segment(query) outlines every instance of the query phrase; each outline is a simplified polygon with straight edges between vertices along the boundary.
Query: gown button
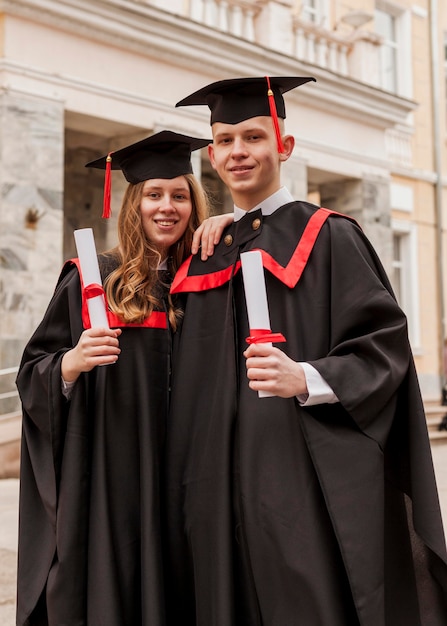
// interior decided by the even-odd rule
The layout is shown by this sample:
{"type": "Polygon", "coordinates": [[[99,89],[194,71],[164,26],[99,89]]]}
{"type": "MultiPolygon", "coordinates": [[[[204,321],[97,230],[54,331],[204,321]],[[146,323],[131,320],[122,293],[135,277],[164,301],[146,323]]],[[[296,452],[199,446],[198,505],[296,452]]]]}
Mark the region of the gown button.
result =
{"type": "Polygon", "coordinates": [[[230,246],[232,245],[233,241],[233,236],[229,234],[224,237],[224,244],[229,247],[230,246]]]}
{"type": "Polygon", "coordinates": [[[252,223],[252,229],[254,230],[258,230],[260,228],[261,224],[261,220],[259,218],[255,218],[252,223]]]}

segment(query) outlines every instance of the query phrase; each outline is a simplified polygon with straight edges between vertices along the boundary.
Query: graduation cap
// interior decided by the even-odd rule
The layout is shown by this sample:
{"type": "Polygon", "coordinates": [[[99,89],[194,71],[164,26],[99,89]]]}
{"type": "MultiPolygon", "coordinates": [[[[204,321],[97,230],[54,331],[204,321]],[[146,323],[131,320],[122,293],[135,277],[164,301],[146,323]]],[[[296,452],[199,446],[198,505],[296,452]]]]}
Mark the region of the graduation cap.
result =
{"type": "Polygon", "coordinates": [[[178,102],[175,106],[208,105],[211,111],[211,125],[217,122],[235,124],[250,118],[260,116],[271,116],[277,137],[279,152],[284,152],[278,122],[278,117],[282,118],[286,117],[283,93],[316,79],[312,77],[271,77],[265,76],[230,79],[215,82],[208,85],[195,92],[178,102]]]}
{"type": "Polygon", "coordinates": [[[134,184],[153,178],[171,179],[183,175],[193,173],[191,161],[191,152],[212,143],[210,139],[203,139],[177,133],[168,130],[164,130],[151,136],[86,164],[85,167],[91,167],[105,170],[103,217],[110,217],[111,175],[111,170],[120,169],[128,182],[134,184]]]}

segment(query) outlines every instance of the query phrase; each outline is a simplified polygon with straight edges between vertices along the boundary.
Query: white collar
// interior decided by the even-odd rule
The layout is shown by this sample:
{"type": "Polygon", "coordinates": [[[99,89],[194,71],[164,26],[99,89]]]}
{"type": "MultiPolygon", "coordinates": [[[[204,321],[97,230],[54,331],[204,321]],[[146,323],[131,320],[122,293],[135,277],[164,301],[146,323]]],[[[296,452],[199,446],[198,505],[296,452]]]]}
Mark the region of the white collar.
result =
{"type": "Polygon", "coordinates": [[[169,259],[165,258],[160,263],[157,268],[159,270],[167,270],[168,268],[168,260],[169,259]]]}
{"type": "Polygon", "coordinates": [[[273,214],[276,210],[285,204],[295,201],[294,199],[289,191],[286,187],[281,187],[279,190],[254,207],[250,211],[246,211],[234,205],[234,222],[239,221],[242,217],[248,213],[261,209],[262,213],[264,216],[273,214]]]}

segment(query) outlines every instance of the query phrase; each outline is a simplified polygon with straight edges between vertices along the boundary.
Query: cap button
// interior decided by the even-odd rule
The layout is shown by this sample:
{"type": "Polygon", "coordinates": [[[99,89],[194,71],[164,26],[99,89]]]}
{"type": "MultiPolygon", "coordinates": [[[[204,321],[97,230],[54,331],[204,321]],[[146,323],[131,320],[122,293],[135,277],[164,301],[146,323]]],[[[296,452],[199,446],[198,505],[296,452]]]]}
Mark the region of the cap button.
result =
{"type": "Polygon", "coordinates": [[[255,218],[252,222],[252,228],[253,230],[257,230],[259,229],[261,225],[261,221],[260,218],[255,218]]]}
{"type": "Polygon", "coordinates": [[[231,234],[227,234],[224,238],[224,244],[228,247],[232,245],[233,241],[233,237],[231,234]]]}

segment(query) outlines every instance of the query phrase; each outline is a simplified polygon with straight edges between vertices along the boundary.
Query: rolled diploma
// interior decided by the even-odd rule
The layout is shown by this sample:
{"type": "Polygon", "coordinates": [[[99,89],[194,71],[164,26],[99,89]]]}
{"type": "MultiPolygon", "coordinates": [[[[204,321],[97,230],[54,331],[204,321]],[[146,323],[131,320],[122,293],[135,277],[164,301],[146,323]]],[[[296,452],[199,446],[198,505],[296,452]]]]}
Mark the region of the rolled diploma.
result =
{"type": "MultiPolygon", "coordinates": [[[[82,276],[84,287],[94,284],[102,285],[92,228],[85,228],[74,231],[74,235],[82,276]]],[[[104,296],[100,295],[87,299],[87,304],[92,328],[98,327],[109,328],[104,296]]]]}
{"type": "MultiPolygon", "coordinates": [[[[260,329],[271,330],[265,282],[264,271],[262,263],[262,256],[260,250],[244,252],[240,254],[247,309],[249,325],[250,329],[260,329]]],[[[258,397],[270,397],[276,395],[266,391],[258,391],[258,397]]],[[[271,346],[272,342],[265,342],[271,346]]]]}

